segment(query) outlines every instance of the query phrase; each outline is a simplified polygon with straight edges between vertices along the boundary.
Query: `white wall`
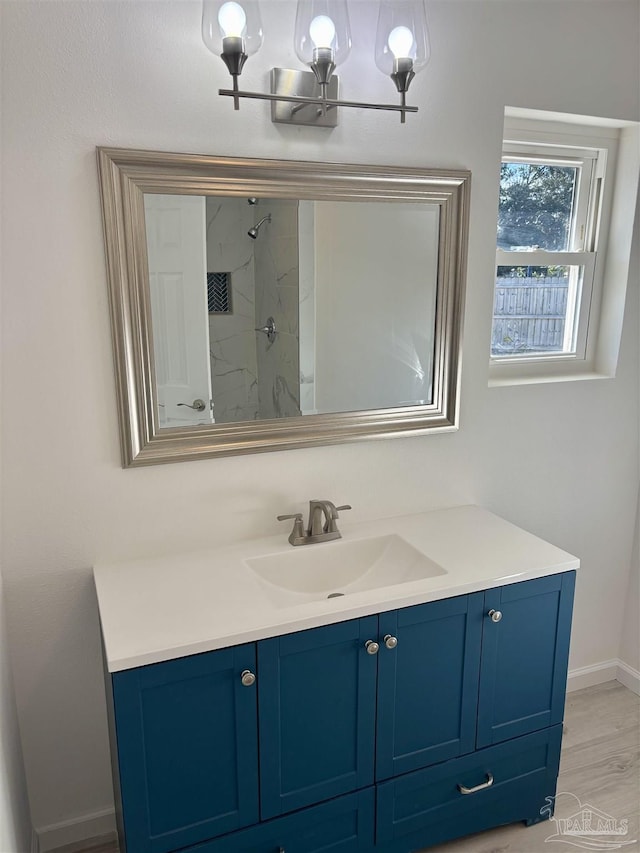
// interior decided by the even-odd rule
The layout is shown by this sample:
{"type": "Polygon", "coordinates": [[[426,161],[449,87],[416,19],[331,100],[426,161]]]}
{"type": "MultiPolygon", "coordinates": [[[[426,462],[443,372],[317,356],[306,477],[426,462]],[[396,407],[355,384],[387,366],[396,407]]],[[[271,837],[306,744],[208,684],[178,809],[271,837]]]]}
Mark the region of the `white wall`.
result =
{"type": "Polygon", "coordinates": [[[640,672],[640,521],[640,500],[638,516],[637,516],[631,564],[631,570],[625,608],[622,634],[619,657],[623,664],[635,671],[632,675],[640,672]]]}
{"type": "MultiPolygon", "coordinates": [[[[638,673],[640,673],[640,486],[637,498],[637,507],[628,587],[626,595],[619,658],[624,667],[631,668],[625,672],[620,673],[621,678],[627,677],[624,682],[638,692],[638,673]]],[[[636,212],[636,226],[634,234],[633,261],[636,271],[640,263],[640,229],[638,225],[640,218],[640,198],[636,212]]],[[[630,334],[640,340],[640,311],[636,311],[635,316],[631,315],[630,334]]],[[[636,288],[638,285],[638,278],[636,273],[636,288]]]]}
{"type": "MultiPolygon", "coordinates": [[[[94,561],[199,547],[282,531],[274,515],[300,509],[315,494],[354,505],[354,521],[467,502],[478,502],[581,557],[571,666],[588,666],[617,657],[634,527],[638,484],[638,285],[633,277],[617,379],[489,389],[487,384],[500,144],[504,104],[638,120],[638,5],[636,0],[519,0],[434,0],[430,5],[433,58],[427,70],[415,79],[409,99],[421,108],[404,126],[392,115],[351,110],[334,131],[272,126],[267,105],[247,101],[238,113],[214,91],[229,82],[220,61],[207,52],[200,40],[199,2],[33,2],[4,3],[3,97],[4,169],[4,395],[5,580],[12,604],[9,616],[17,694],[33,817],[40,828],[95,814],[97,827],[112,803],[97,620],[90,568],[94,561]],[[126,470],[120,464],[95,152],[96,144],[218,154],[471,169],[473,173],[460,431],[453,433],[126,470]]],[[[372,66],[375,3],[351,3],[356,45],[342,73],[345,93],[351,99],[394,99],[393,87],[372,66]]],[[[292,48],[294,2],[263,3],[266,45],[243,72],[245,88],[264,87],[271,65],[298,66],[292,48]]]]}
{"type": "Polygon", "coordinates": [[[24,770],[13,683],[8,652],[8,640],[5,617],[5,603],[1,575],[0,578],[0,849],[1,853],[28,853],[31,846],[31,825],[24,770]]]}
{"type": "MultiPolygon", "coordinates": [[[[0,567],[0,853],[26,853],[31,847],[31,823],[14,687],[9,651],[9,640],[6,617],[6,606],[1,564],[0,567]]],[[[1,6],[0,8],[0,32],[2,27],[1,6]]],[[[0,522],[2,512],[0,507],[0,522]]],[[[0,175],[0,189],[2,184],[0,175]]]]}

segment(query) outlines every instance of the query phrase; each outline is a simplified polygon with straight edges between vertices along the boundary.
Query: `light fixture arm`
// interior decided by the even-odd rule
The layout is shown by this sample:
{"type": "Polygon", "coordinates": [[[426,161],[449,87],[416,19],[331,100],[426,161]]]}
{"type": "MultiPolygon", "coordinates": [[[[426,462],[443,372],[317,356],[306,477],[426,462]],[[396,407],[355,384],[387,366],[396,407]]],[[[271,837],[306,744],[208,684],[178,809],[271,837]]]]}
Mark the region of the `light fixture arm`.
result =
{"type": "MultiPolygon", "coordinates": [[[[309,97],[298,95],[273,94],[267,93],[238,90],[234,85],[234,89],[218,89],[219,96],[233,97],[235,103],[239,99],[248,99],[290,103],[296,105],[316,105],[323,111],[340,107],[398,112],[401,114],[401,123],[405,122],[406,113],[418,113],[418,107],[406,105],[405,91],[400,90],[401,104],[386,104],[344,100],[325,97],[309,97]]],[[[238,82],[236,77],[233,82],[238,82]]]]}

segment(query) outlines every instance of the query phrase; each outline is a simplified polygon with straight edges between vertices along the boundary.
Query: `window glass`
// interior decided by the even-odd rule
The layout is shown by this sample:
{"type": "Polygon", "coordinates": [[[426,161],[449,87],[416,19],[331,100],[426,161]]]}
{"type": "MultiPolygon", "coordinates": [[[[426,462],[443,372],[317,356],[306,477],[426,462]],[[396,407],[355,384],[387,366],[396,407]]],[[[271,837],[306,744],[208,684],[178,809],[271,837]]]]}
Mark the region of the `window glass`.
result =
{"type": "Polygon", "coordinates": [[[579,175],[579,167],[553,164],[504,160],[501,167],[500,195],[497,243],[498,249],[510,251],[537,249],[552,251],[568,251],[571,247],[574,203],[579,175]]]}
{"type": "Polygon", "coordinates": [[[579,266],[527,266],[520,263],[516,266],[497,266],[497,272],[491,350],[492,356],[567,354],[575,352],[576,336],[576,323],[583,273],[583,268],[579,266]]]}

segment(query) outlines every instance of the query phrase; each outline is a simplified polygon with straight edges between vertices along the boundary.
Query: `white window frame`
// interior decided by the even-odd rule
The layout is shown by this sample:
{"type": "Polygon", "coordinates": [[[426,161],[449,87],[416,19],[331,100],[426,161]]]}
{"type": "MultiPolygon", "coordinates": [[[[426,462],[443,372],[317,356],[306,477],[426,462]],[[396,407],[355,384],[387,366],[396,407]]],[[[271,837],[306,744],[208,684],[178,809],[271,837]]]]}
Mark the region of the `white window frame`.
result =
{"type": "MultiPolygon", "coordinates": [[[[570,265],[584,268],[573,353],[490,355],[489,384],[494,385],[587,378],[614,374],[619,342],[611,341],[621,330],[621,322],[609,322],[603,336],[599,335],[600,319],[607,268],[607,250],[612,211],[615,215],[614,192],[623,197],[619,206],[628,212],[629,198],[634,199],[636,190],[629,191],[628,181],[637,188],[639,164],[628,152],[638,141],[638,124],[630,122],[617,123],[585,118],[585,123],[558,121],[558,114],[506,108],[503,157],[510,161],[520,159],[524,162],[540,161],[579,166],[580,170],[569,252],[517,251],[496,250],[496,265],[570,265]],[[619,142],[622,138],[626,147],[624,189],[620,175],[616,175],[619,142]],[[613,353],[611,358],[603,357],[604,350],[613,353]]],[[[618,275],[626,269],[627,275],[632,228],[631,222],[627,251],[627,266],[613,263],[610,268],[618,275]]],[[[612,283],[616,301],[626,288],[626,279],[612,283]]],[[[493,299],[496,286],[494,269],[493,299]]]]}

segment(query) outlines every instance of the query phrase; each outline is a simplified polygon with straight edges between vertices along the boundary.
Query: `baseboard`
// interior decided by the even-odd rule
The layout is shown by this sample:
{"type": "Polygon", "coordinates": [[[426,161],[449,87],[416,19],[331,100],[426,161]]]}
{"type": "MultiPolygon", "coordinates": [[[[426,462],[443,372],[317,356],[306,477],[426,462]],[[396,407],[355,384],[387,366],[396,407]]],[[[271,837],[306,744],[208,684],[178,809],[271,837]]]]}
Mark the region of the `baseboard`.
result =
{"type": "Polygon", "coordinates": [[[619,659],[614,659],[598,664],[569,670],[567,681],[567,693],[609,681],[616,680],[640,696],[640,673],[619,659]]]}
{"type": "Polygon", "coordinates": [[[567,681],[567,692],[570,692],[603,683],[617,678],[618,664],[618,659],[613,659],[602,663],[578,668],[569,671],[567,681]]]}
{"type": "Polygon", "coordinates": [[[618,664],[617,680],[637,695],[640,695],[640,672],[619,659],[618,664]]]}
{"type": "Polygon", "coordinates": [[[77,818],[43,827],[37,829],[36,853],[47,853],[62,848],[81,843],[85,845],[96,839],[103,839],[108,840],[116,838],[116,829],[115,814],[113,808],[109,808],[81,816],[77,818]]]}

